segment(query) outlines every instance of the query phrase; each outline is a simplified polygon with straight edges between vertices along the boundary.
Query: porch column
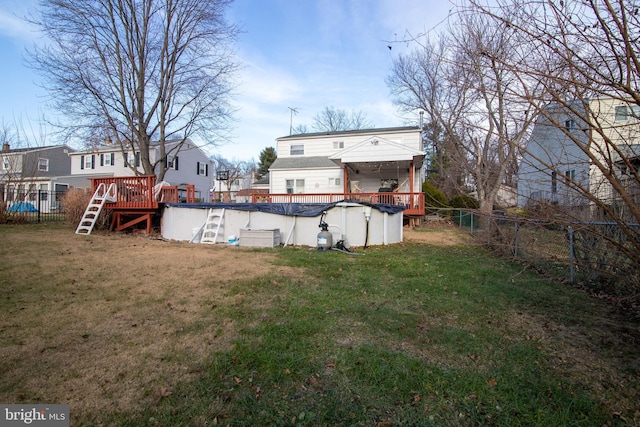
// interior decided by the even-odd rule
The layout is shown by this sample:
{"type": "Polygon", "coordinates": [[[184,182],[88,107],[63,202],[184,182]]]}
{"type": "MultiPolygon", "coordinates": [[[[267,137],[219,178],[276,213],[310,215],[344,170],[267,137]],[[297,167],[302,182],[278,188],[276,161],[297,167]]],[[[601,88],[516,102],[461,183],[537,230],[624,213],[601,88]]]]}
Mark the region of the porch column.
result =
{"type": "Polygon", "coordinates": [[[346,164],[343,167],[344,172],[343,173],[343,194],[348,194],[348,182],[349,178],[348,173],[348,168],[346,164]]]}
{"type": "Polygon", "coordinates": [[[410,207],[413,208],[416,204],[414,192],[414,180],[415,176],[414,171],[414,165],[412,161],[411,160],[409,170],[410,180],[409,178],[410,184],[410,189],[409,187],[410,194],[410,198],[409,196],[410,202],[410,207]]]}
{"type": "Polygon", "coordinates": [[[410,166],[409,170],[410,178],[409,180],[410,184],[410,188],[409,190],[412,195],[414,192],[414,166],[413,162],[410,162],[410,166]]]}

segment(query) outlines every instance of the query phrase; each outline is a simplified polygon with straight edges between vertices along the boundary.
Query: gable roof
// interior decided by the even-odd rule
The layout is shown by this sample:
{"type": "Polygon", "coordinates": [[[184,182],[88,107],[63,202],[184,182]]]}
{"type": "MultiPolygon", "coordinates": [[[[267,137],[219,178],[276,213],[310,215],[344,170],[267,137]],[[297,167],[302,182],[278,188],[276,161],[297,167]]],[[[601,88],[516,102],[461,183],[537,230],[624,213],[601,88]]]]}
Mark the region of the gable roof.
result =
{"type": "Polygon", "coordinates": [[[329,159],[345,163],[368,162],[379,162],[380,160],[389,161],[420,161],[425,157],[425,153],[379,136],[373,136],[351,147],[342,150],[330,156],[329,159]]]}
{"type": "Polygon", "coordinates": [[[31,147],[11,148],[1,151],[0,154],[24,153],[42,151],[62,148],[69,150],[70,153],[77,151],[65,144],[61,145],[56,145],[36,147],[31,147]]]}

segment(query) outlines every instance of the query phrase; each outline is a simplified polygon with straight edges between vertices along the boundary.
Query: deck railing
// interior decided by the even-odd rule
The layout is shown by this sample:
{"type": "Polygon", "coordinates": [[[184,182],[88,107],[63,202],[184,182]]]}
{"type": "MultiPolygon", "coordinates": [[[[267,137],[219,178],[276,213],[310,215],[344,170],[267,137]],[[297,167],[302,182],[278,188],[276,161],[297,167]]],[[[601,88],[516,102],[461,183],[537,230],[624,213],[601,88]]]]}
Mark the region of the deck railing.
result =
{"type": "Polygon", "coordinates": [[[377,193],[330,193],[308,194],[252,194],[252,203],[268,202],[266,203],[332,203],[344,200],[348,200],[380,204],[401,205],[406,207],[404,214],[419,216],[424,215],[424,193],[375,192],[377,193]]]}
{"type": "MultiPolygon", "coordinates": [[[[180,202],[179,195],[179,190],[177,186],[163,186],[156,189],[156,177],[152,175],[148,176],[114,177],[96,178],[92,178],[92,194],[102,182],[108,187],[111,183],[116,183],[116,201],[107,205],[111,208],[124,209],[157,209],[160,203],[176,203],[180,202]]],[[[186,202],[190,203],[194,202],[194,185],[186,185],[186,202]]]]}

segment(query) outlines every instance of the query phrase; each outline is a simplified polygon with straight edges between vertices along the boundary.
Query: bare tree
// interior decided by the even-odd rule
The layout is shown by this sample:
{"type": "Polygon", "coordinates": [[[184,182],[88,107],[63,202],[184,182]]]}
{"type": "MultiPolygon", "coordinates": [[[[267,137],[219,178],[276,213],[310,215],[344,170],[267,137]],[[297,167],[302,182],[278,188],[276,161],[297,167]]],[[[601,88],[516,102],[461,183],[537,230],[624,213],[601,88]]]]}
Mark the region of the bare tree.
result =
{"type": "Polygon", "coordinates": [[[574,195],[587,202],[587,210],[583,211],[571,206],[558,205],[554,221],[603,220],[614,223],[616,227],[603,228],[601,223],[588,222],[581,225],[593,237],[590,244],[594,255],[588,266],[618,271],[617,277],[633,283],[637,293],[640,245],[640,178],[638,172],[640,165],[640,57],[640,5],[637,0],[599,2],[588,0],[562,1],[496,0],[497,7],[486,7],[478,0],[471,0],[469,12],[484,15],[506,32],[520,35],[523,47],[529,54],[526,60],[515,61],[508,57],[501,59],[503,66],[520,79],[534,79],[545,87],[538,95],[525,92],[519,94],[529,103],[541,126],[554,131],[556,139],[561,139],[564,158],[572,157],[584,165],[586,177],[578,177],[564,171],[568,163],[559,162],[557,153],[535,149],[533,140],[525,150],[539,172],[547,172],[553,187],[559,181],[574,195]],[[604,242],[609,246],[599,246],[604,242]]]}
{"type": "Polygon", "coordinates": [[[455,93],[449,90],[446,77],[449,62],[446,57],[447,40],[444,36],[435,41],[427,40],[407,55],[397,57],[393,64],[392,74],[386,79],[394,94],[394,101],[402,110],[411,112],[417,110],[426,112],[426,121],[424,125],[424,131],[426,142],[426,152],[428,159],[428,179],[449,197],[459,193],[468,169],[465,158],[459,158],[456,146],[459,142],[459,138],[454,131],[459,110],[458,103],[463,99],[451,95],[455,93]]]}
{"type": "Polygon", "coordinates": [[[31,19],[47,37],[47,44],[35,47],[31,53],[31,65],[43,74],[54,107],[66,116],[65,130],[68,137],[79,137],[89,144],[110,137],[119,143],[123,151],[139,151],[144,174],[157,174],[159,180],[164,179],[166,157],[178,153],[183,144],[177,144],[169,153],[164,141],[182,140],[198,134],[206,141],[212,141],[217,132],[224,130],[230,115],[230,108],[227,101],[231,89],[230,78],[236,68],[230,50],[238,29],[225,21],[224,14],[231,0],[89,0],[81,2],[73,0],[39,0],[39,15],[31,19]],[[160,156],[152,160],[150,154],[151,142],[159,142],[160,156]]]}
{"type": "Polygon", "coordinates": [[[323,132],[344,131],[362,129],[372,128],[373,124],[366,118],[366,114],[361,111],[353,111],[349,114],[346,110],[338,109],[332,106],[327,106],[317,114],[314,118],[313,128],[318,132],[323,132]]]}
{"type": "Polygon", "coordinates": [[[528,134],[532,121],[528,107],[516,93],[536,90],[529,80],[519,78],[503,65],[507,57],[513,58],[523,54],[519,46],[520,41],[517,34],[507,32],[490,20],[474,14],[460,12],[457,22],[449,28],[449,33],[436,42],[419,42],[417,50],[394,61],[394,67],[388,81],[396,96],[395,102],[406,111],[425,110],[430,124],[437,132],[434,143],[439,157],[439,165],[442,169],[446,163],[449,168],[455,165],[455,174],[465,173],[477,194],[481,210],[487,212],[492,209],[501,186],[507,182],[517,160],[518,147],[528,134]]]}
{"type": "Polygon", "coordinates": [[[47,139],[46,129],[42,124],[36,129],[30,121],[25,124],[22,120],[16,119],[10,124],[3,121],[0,124],[0,140],[2,144],[2,150],[0,154],[0,202],[22,202],[28,199],[34,200],[37,190],[35,182],[41,174],[39,169],[37,149],[45,146],[47,139]]]}
{"type": "MultiPolygon", "coordinates": [[[[567,183],[602,210],[609,218],[622,224],[629,219],[640,224],[640,210],[636,193],[640,187],[637,165],[638,150],[629,150],[636,143],[639,127],[636,121],[615,124],[611,122],[600,108],[600,104],[591,101],[597,98],[610,98],[620,106],[631,104],[630,113],[639,119],[640,95],[640,17],[638,13],[639,4],[635,1],[605,2],[601,4],[585,0],[569,2],[535,2],[522,0],[513,2],[519,10],[517,15],[507,17],[500,13],[477,5],[478,10],[513,31],[526,35],[530,51],[538,60],[534,62],[505,64],[520,75],[535,76],[549,85],[543,102],[532,103],[537,112],[562,132],[588,160],[613,190],[616,200],[624,206],[628,217],[622,217],[610,198],[603,198],[599,192],[572,179],[567,183]],[[554,104],[569,113],[591,133],[586,143],[561,122],[562,116],[552,114],[545,104],[554,104]]],[[[545,167],[554,168],[547,161],[545,167]]]]}
{"type": "Polygon", "coordinates": [[[221,192],[227,190],[229,201],[231,197],[230,192],[236,182],[238,187],[242,188],[242,182],[245,177],[253,175],[256,171],[257,167],[254,161],[245,161],[234,159],[229,160],[219,155],[210,157],[213,163],[214,170],[218,175],[218,172],[224,171],[226,179],[222,181],[226,188],[218,190],[221,192]]]}

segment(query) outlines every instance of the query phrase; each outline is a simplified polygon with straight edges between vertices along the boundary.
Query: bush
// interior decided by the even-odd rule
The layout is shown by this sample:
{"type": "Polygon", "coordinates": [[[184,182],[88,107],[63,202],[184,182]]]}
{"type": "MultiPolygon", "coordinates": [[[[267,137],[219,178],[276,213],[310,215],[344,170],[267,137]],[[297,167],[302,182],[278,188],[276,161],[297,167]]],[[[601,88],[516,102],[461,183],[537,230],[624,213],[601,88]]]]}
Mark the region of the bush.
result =
{"type": "Polygon", "coordinates": [[[424,182],[422,186],[422,190],[425,194],[425,208],[445,208],[449,207],[448,204],[447,199],[444,193],[428,182],[424,182]]]}
{"type": "Polygon", "coordinates": [[[25,213],[19,212],[9,212],[6,205],[0,201],[0,224],[22,224],[27,223],[27,217],[25,213]]]}
{"type": "MultiPolygon", "coordinates": [[[[85,211],[91,199],[92,195],[89,189],[73,188],[69,190],[62,196],[61,201],[62,207],[66,217],[66,222],[73,227],[77,227],[83,217],[85,211]]],[[[100,214],[94,226],[95,229],[107,229],[109,224],[109,219],[110,215],[107,210],[103,209],[100,214]]]]}
{"type": "Polygon", "coordinates": [[[480,205],[478,200],[468,195],[464,194],[459,195],[455,196],[448,202],[452,208],[463,209],[479,209],[480,205]]]}

